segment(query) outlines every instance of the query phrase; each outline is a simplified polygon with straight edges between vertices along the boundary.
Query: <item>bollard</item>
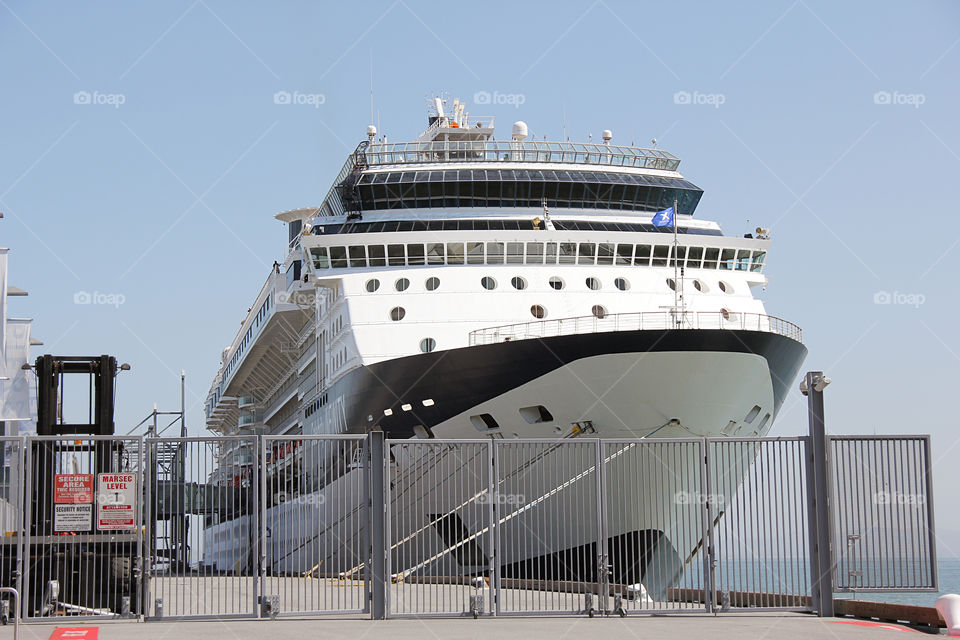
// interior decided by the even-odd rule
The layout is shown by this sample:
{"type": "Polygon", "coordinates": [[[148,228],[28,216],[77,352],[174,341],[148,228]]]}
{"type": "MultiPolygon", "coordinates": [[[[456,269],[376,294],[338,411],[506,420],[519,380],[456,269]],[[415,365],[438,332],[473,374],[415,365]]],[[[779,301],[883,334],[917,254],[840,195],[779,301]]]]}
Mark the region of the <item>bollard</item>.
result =
{"type": "MultiPolygon", "coordinates": [[[[19,640],[20,611],[21,605],[19,592],[15,588],[7,587],[0,587],[0,593],[8,593],[13,596],[14,604],[13,614],[14,622],[14,640],[19,640]]],[[[8,601],[3,602],[9,607],[8,601]]]]}
{"type": "Polygon", "coordinates": [[[158,597],[155,601],[155,612],[154,617],[159,618],[163,618],[163,599],[158,597]]]}
{"type": "Polygon", "coordinates": [[[131,600],[129,596],[122,596],[121,599],[121,617],[129,618],[131,614],[131,600]]]}
{"type": "Polygon", "coordinates": [[[947,627],[947,635],[954,637],[960,637],[960,595],[952,594],[947,594],[937,599],[935,605],[937,610],[943,618],[947,627]]]}

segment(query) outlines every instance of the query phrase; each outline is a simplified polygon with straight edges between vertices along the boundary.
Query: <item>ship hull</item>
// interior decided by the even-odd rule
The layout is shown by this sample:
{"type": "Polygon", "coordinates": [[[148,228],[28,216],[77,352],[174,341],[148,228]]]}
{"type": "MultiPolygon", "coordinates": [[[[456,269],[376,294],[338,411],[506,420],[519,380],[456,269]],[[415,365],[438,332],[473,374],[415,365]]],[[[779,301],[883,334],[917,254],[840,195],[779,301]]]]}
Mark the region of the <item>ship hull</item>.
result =
{"type": "MultiPolygon", "coordinates": [[[[379,427],[391,438],[430,437],[444,439],[504,438],[498,469],[496,519],[501,576],[516,578],[594,580],[599,548],[617,567],[616,581],[629,584],[642,582],[653,596],[676,584],[685,562],[700,544],[703,527],[700,501],[677,499],[699,488],[701,451],[692,443],[670,443],[669,456],[652,439],[640,444],[605,442],[598,454],[595,443],[576,438],[586,436],[614,439],[647,437],[651,439],[766,435],[807,352],[802,344],[778,334],[752,331],[670,330],[617,332],[513,341],[419,355],[361,367],[341,378],[327,391],[328,402],[305,423],[304,434],[361,433],[379,427]],[[607,511],[598,504],[597,482],[602,482],[607,511]],[[520,472],[535,458],[537,473],[520,472]],[[597,455],[602,457],[603,477],[596,475],[597,455]]],[[[439,476],[476,468],[471,478],[487,478],[486,446],[474,443],[455,456],[427,438],[399,448],[391,469],[392,573],[442,575],[481,574],[489,569],[491,511],[481,496],[485,488],[439,476]],[[445,517],[455,513],[456,526],[445,517]]],[[[270,573],[292,575],[318,570],[327,576],[353,572],[363,563],[361,545],[344,543],[346,539],[363,539],[365,528],[362,469],[352,468],[312,496],[267,508],[266,567],[270,573]]],[[[204,563],[228,570],[242,569],[251,556],[242,521],[231,521],[206,528],[204,563]]],[[[749,466],[749,454],[724,471],[740,478],[749,466]]]]}

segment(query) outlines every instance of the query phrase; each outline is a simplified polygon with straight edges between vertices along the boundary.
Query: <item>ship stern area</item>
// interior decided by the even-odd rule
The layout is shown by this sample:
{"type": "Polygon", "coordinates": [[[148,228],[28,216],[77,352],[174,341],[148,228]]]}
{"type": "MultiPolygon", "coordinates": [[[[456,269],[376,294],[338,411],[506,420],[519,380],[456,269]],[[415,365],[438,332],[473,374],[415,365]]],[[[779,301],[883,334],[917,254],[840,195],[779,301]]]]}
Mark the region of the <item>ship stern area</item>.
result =
{"type": "MultiPolygon", "coordinates": [[[[753,437],[767,434],[808,352],[803,344],[789,337],[766,331],[707,329],[663,329],[569,335],[506,341],[401,358],[360,368],[341,380],[349,423],[383,429],[390,438],[484,438],[507,439],[645,438],[753,437]]],[[[700,464],[698,449],[688,446],[681,455],[665,460],[653,447],[606,463],[607,504],[617,504],[618,513],[606,525],[608,557],[615,556],[613,581],[622,584],[642,584],[652,599],[664,598],[667,589],[676,585],[700,544],[700,503],[677,504],[678,492],[691,490],[682,479],[700,464]]],[[[524,487],[525,497],[538,501],[536,528],[565,532],[547,545],[520,530],[503,538],[526,541],[512,549],[500,549],[501,573],[506,577],[594,581],[596,550],[596,529],[583,514],[568,514],[571,495],[539,498],[550,494],[565,465],[562,448],[538,457],[553,485],[524,487]]],[[[588,482],[578,482],[565,491],[587,495],[596,489],[588,482]]],[[[746,459],[732,472],[740,477],[750,466],[746,459]]],[[[484,523],[465,522],[465,531],[482,529],[484,523]]],[[[506,527],[523,526],[519,518],[507,518],[506,527]]],[[[501,477],[508,479],[511,470],[500,467],[501,477]]],[[[456,496],[449,496],[451,508],[455,510],[456,496]]],[[[464,566],[459,569],[470,574],[475,568],[464,566]]]]}

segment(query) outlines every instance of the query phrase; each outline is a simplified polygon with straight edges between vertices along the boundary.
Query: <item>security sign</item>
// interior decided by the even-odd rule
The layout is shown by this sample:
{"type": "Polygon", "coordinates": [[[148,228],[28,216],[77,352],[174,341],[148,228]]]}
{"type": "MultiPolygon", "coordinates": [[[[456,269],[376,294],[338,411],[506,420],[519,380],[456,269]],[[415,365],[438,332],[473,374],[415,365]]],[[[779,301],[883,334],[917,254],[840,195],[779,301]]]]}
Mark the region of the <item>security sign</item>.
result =
{"type": "Polygon", "coordinates": [[[136,520],[137,495],[136,488],[136,475],[131,473],[102,473],[98,475],[97,496],[97,527],[98,531],[115,530],[135,531],[137,527],[136,520]]]}
{"type": "Polygon", "coordinates": [[[94,500],[93,474],[56,474],[54,481],[54,504],[92,504],[94,500]]]}

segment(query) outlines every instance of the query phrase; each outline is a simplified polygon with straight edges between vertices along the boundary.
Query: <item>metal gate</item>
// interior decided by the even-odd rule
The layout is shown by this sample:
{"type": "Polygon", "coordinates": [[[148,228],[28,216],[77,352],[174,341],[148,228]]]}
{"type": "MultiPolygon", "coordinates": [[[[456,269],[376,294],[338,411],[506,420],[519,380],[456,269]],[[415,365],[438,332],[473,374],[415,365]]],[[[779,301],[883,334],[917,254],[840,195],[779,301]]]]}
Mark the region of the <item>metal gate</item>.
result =
{"type": "Polygon", "coordinates": [[[832,576],[834,591],[936,589],[930,446],[929,437],[831,436],[818,463],[811,437],[734,439],[387,440],[380,433],[363,436],[252,436],[191,438],[83,437],[0,437],[4,458],[0,487],[0,584],[20,589],[25,619],[143,616],[148,619],[336,614],[385,616],[576,615],[814,609],[833,592],[815,586],[832,576]],[[828,575],[815,555],[826,549],[828,575]],[[830,496],[829,510],[812,495],[830,496]]]}
{"type": "Polygon", "coordinates": [[[145,614],[148,618],[257,617],[259,539],[257,534],[259,456],[256,436],[223,437],[147,438],[149,472],[145,498],[148,505],[146,524],[149,552],[146,558],[145,614]]]}
{"type": "Polygon", "coordinates": [[[66,615],[76,618],[127,617],[141,612],[140,588],[143,552],[142,505],[139,495],[143,488],[142,439],[137,437],[88,436],[80,437],[37,436],[25,440],[25,470],[23,542],[20,548],[23,568],[22,585],[23,614],[26,620],[66,615]]]}
{"type": "Polygon", "coordinates": [[[360,613],[368,611],[368,488],[369,456],[363,436],[299,436],[264,436],[261,442],[260,458],[262,462],[260,534],[262,549],[261,593],[271,615],[292,615],[335,613],[360,613]]]}

